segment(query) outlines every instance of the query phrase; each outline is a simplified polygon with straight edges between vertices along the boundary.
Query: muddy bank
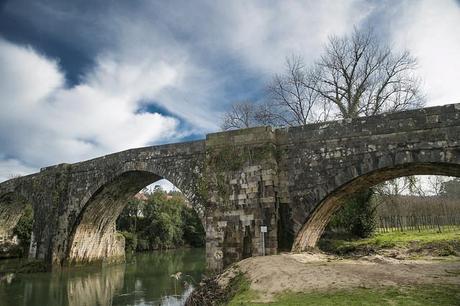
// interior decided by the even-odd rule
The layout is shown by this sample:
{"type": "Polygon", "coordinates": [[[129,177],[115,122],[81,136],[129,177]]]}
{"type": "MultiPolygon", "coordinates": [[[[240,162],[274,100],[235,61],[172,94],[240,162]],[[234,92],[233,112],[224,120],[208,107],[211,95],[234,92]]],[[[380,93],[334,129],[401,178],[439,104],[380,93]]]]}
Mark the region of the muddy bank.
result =
{"type": "MultiPolygon", "coordinates": [[[[251,290],[257,292],[257,302],[271,302],[276,295],[287,291],[294,292],[300,292],[336,290],[351,288],[376,288],[388,286],[399,286],[433,284],[460,285],[460,257],[449,257],[442,260],[400,260],[379,255],[367,256],[357,259],[344,259],[340,257],[318,253],[302,253],[300,254],[285,254],[270,256],[248,258],[236,264],[198,289],[191,297],[198,296],[207,301],[207,305],[224,304],[234,290],[231,286],[240,275],[244,275],[249,282],[251,290]],[[217,293],[218,297],[214,297],[214,304],[212,295],[217,293]],[[207,290],[210,294],[206,295],[207,290]]],[[[187,305],[199,305],[190,303],[187,305]]]]}

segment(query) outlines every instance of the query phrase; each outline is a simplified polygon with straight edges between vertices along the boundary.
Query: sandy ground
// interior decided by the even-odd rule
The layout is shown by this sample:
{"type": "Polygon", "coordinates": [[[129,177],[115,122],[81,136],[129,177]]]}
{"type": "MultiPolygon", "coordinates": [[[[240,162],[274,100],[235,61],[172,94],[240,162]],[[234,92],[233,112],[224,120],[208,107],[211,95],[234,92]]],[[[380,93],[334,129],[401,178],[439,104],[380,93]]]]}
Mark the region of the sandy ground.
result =
{"type": "Polygon", "coordinates": [[[272,301],[273,295],[287,290],[295,292],[305,292],[313,290],[324,290],[354,288],[360,287],[365,288],[373,288],[385,286],[393,286],[423,284],[460,284],[460,258],[456,260],[401,260],[380,256],[369,256],[357,260],[341,259],[337,257],[322,254],[306,253],[299,254],[285,254],[270,256],[248,258],[238,263],[237,267],[248,276],[251,282],[251,289],[260,292],[260,301],[272,301]]]}

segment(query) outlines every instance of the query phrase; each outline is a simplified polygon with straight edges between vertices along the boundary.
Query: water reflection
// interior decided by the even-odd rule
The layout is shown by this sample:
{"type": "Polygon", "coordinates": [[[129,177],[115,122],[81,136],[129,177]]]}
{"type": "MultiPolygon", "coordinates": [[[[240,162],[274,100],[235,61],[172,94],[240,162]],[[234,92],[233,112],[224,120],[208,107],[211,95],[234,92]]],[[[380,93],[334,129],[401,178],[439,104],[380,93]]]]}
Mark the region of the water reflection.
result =
{"type": "Polygon", "coordinates": [[[190,286],[199,281],[204,273],[205,265],[204,250],[181,250],[135,255],[127,264],[104,267],[87,267],[51,273],[19,274],[7,274],[0,276],[0,305],[72,305],[182,305],[191,290],[190,286]],[[181,271],[181,277],[177,279],[171,276],[181,271]]]}
{"type": "Polygon", "coordinates": [[[118,265],[108,268],[110,269],[104,269],[99,273],[94,273],[68,280],[67,285],[67,295],[69,306],[86,305],[110,305],[113,297],[116,293],[121,291],[123,288],[125,265],[118,265]]]}

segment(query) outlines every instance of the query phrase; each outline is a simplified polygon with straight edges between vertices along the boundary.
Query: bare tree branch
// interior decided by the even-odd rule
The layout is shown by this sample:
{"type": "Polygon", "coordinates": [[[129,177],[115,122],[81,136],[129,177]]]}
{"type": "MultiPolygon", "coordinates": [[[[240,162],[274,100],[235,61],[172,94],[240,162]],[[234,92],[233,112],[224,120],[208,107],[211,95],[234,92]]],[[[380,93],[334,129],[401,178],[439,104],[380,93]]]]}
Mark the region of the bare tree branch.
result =
{"type": "Polygon", "coordinates": [[[243,101],[232,104],[231,110],[224,114],[222,126],[221,125],[222,130],[227,130],[245,128],[251,127],[256,125],[255,116],[256,111],[256,107],[253,102],[247,101],[243,101]]]}
{"type": "Polygon", "coordinates": [[[407,52],[395,53],[387,46],[382,45],[371,31],[358,31],[356,28],[350,37],[331,37],[325,48],[324,54],[317,63],[318,68],[314,74],[318,86],[313,88],[320,94],[323,99],[333,103],[342,118],[351,118],[361,116],[373,115],[384,112],[398,111],[423,106],[424,98],[420,91],[420,80],[413,75],[417,65],[416,59],[407,52]]]}
{"type": "Polygon", "coordinates": [[[274,76],[267,89],[268,95],[267,100],[262,103],[239,102],[232,105],[232,109],[226,113],[222,127],[224,129],[244,128],[257,125],[290,126],[303,125],[327,120],[332,117],[339,118],[352,118],[373,115],[385,112],[399,111],[423,106],[424,98],[420,89],[420,81],[415,75],[417,64],[416,59],[407,52],[395,52],[390,47],[379,42],[371,30],[360,31],[355,29],[351,35],[342,37],[332,36],[324,48],[324,52],[320,59],[313,65],[307,66],[300,56],[292,56],[286,60],[285,72],[274,76]]]}

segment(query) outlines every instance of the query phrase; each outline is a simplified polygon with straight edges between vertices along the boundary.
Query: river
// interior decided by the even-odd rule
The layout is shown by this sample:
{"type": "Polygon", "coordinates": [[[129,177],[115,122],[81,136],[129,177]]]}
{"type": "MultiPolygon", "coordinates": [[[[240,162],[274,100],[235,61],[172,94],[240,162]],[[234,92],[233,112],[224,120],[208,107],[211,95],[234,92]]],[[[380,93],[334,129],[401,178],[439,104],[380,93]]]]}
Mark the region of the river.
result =
{"type": "MultiPolygon", "coordinates": [[[[113,305],[183,305],[192,288],[189,284],[193,285],[200,281],[205,269],[205,251],[201,249],[168,250],[167,251],[135,254],[127,263],[102,267],[98,266],[89,266],[74,268],[69,268],[59,272],[20,274],[8,274],[0,276],[0,306],[11,306],[34,305],[41,306],[63,306],[70,305],[74,306],[113,305]],[[177,281],[173,275],[180,271],[177,281]]],[[[14,261],[2,261],[0,264],[15,264],[14,261]]]]}

